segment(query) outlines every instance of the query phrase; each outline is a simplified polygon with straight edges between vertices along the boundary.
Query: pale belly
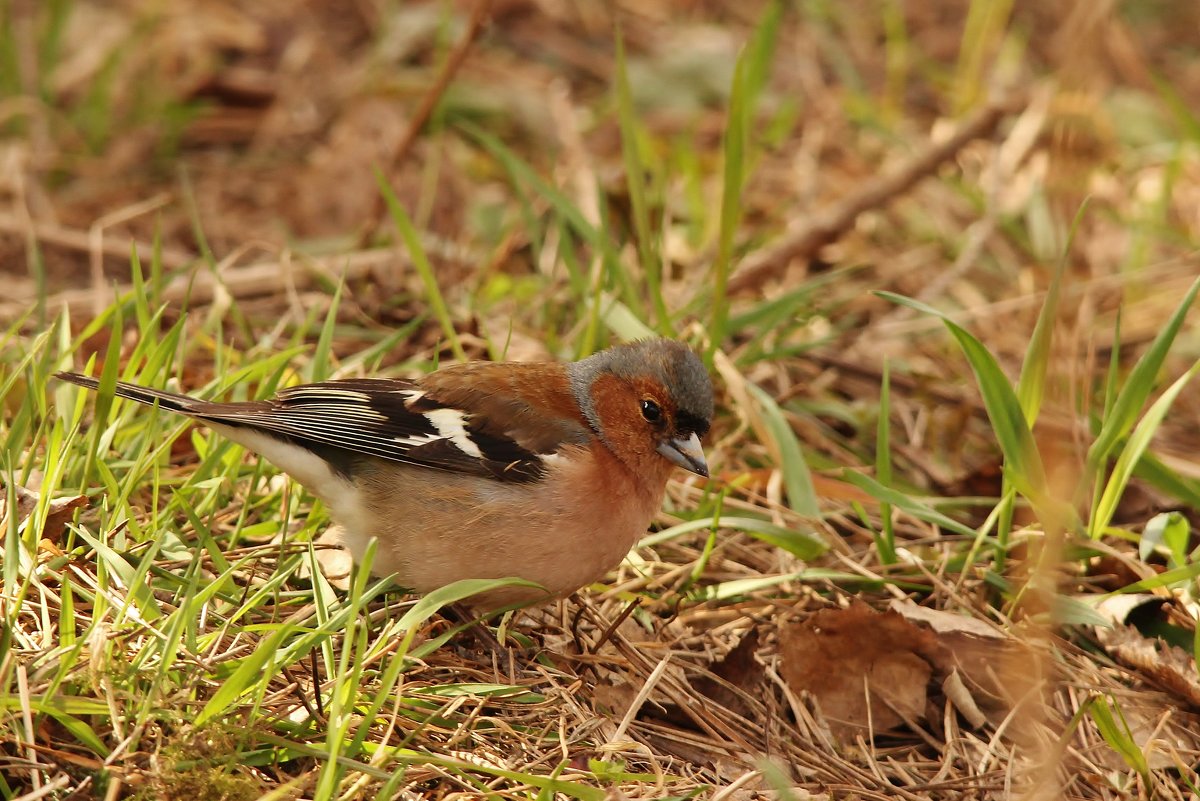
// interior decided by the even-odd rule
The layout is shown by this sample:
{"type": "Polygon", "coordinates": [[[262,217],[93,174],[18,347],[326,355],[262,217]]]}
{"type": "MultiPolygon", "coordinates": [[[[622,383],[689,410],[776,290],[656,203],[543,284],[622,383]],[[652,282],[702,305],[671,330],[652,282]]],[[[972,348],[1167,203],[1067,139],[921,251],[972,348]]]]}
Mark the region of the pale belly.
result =
{"type": "Polygon", "coordinates": [[[401,490],[394,474],[383,477],[360,476],[351,495],[326,499],[333,517],[343,530],[343,542],[359,563],[372,537],[379,540],[371,571],[379,576],[393,574],[398,585],[423,594],[461,579],[517,577],[535,582],[545,590],[508,586],[479,596],[470,603],[483,608],[564,596],[603,577],[622,560],[634,543],[644,534],[662,496],[639,498],[627,496],[617,505],[586,501],[569,506],[546,486],[537,487],[531,499],[529,485],[482,484],[475,478],[408,469],[413,485],[401,490]],[[388,509],[387,516],[356,514],[355,509],[367,508],[388,509]]]}

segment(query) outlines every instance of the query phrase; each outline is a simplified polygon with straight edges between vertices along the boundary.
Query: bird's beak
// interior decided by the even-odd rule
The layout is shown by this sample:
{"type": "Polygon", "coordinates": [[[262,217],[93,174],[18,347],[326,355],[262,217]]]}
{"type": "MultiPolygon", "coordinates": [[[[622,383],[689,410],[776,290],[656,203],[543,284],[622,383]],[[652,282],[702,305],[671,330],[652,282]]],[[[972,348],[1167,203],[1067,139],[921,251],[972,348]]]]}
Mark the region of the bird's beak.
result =
{"type": "Polygon", "coordinates": [[[689,471],[706,478],[709,477],[709,471],[698,436],[693,432],[689,437],[668,439],[660,442],[657,448],[658,452],[673,463],[689,471]]]}

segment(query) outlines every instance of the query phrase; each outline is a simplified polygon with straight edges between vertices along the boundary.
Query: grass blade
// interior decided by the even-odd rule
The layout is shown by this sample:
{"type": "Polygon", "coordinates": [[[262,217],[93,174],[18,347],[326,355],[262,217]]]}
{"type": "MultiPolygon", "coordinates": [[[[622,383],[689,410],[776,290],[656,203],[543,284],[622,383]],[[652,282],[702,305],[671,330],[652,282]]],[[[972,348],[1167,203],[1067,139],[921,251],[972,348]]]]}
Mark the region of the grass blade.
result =
{"type": "MultiPolygon", "coordinates": [[[[886,357],[883,363],[876,437],[876,453],[875,474],[878,481],[882,486],[890,486],[892,481],[891,443],[890,430],[890,366],[886,357]]],[[[896,563],[894,526],[892,518],[892,508],[890,502],[881,500],[880,505],[881,531],[875,535],[875,542],[881,563],[887,565],[896,563]]]]}
{"type": "Polygon", "coordinates": [[[1046,500],[1044,467],[1020,401],[996,360],[980,341],[942,312],[923,303],[889,292],[879,292],[875,294],[894,302],[941,318],[963,351],[975,375],[990,420],[1005,460],[1005,472],[1010,474],[1016,490],[1037,503],[1046,500]]]}
{"type": "Polygon", "coordinates": [[[328,378],[333,360],[332,346],[343,289],[343,283],[339,282],[331,299],[329,308],[310,362],[310,380],[314,382],[322,381],[328,378]]]}
{"type": "Polygon", "coordinates": [[[1127,722],[1119,706],[1111,705],[1107,696],[1096,696],[1088,707],[1088,712],[1104,740],[1126,763],[1131,768],[1141,776],[1146,787],[1153,786],[1149,776],[1149,766],[1145,755],[1134,739],[1127,722]]]}
{"type": "Polygon", "coordinates": [[[1046,298],[1039,313],[1017,384],[1017,392],[1019,404],[1029,427],[1035,424],[1045,392],[1045,384],[1054,327],[1057,317],[1057,312],[1065,263],[1065,256],[1055,271],[1050,283],[1046,298]]]}
{"type": "Polygon", "coordinates": [[[1096,439],[1089,450],[1087,460],[1089,468],[1094,471],[1099,469],[1115,448],[1118,442],[1128,434],[1135,424],[1141,409],[1153,388],[1164,361],[1179,331],[1200,286],[1200,278],[1192,284],[1172,316],[1134,367],[1117,395],[1096,439]]]}
{"type": "Polygon", "coordinates": [[[882,504],[886,503],[902,510],[914,517],[934,524],[946,530],[968,537],[976,537],[977,531],[923,504],[900,492],[886,486],[865,474],[854,470],[844,470],[841,475],[842,479],[866,492],[882,504]]]}
{"type": "Polygon", "coordinates": [[[1119,456],[1089,523],[1089,534],[1094,540],[1103,534],[1116,510],[1117,505],[1136,467],[1169,409],[1183,389],[1200,370],[1200,361],[1197,361],[1187,372],[1173,383],[1151,407],[1137,425],[1119,456]]]}
{"type": "Polygon", "coordinates": [[[623,38],[618,31],[616,39],[616,68],[615,85],[616,101],[626,178],[639,260],[654,307],[658,332],[671,336],[670,318],[662,292],[662,264],[657,243],[657,237],[651,222],[646,175],[647,171],[640,145],[642,134],[636,115],[629,83],[623,38]]]}
{"type": "Polygon", "coordinates": [[[747,67],[744,51],[736,63],[723,150],[724,166],[717,255],[713,265],[712,312],[710,323],[710,344],[707,358],[710,363],[715,352],[723,343],[729,310],[727,294],[728,279],[732,268],[734,238],[741,219],[741,195],[744,178],[748,130],[748,91],[745,78],[747,67]]]}
{"type": "Polygon", "coordinates": [[[384,197],[391,217],[410,254],[413,264],[425,286],[428,300],[454,354],[461,361],[465,361],[466,357],[438,283],[432,266],[422,245],[418,234],[409,217],[382,173],[376,171],[377,184],[384,197]]]}
{"type": "Polygon", "coordinates": [[[779,465],[783,473],[784,482],[790,507],[802,516],[820,517],[820,508],[811,474],[795,433],[784,417],[782,410],[771,396],[753,383],[747,382],[746,388],[758,406],[765,426],[778,453],[779,465]]]}

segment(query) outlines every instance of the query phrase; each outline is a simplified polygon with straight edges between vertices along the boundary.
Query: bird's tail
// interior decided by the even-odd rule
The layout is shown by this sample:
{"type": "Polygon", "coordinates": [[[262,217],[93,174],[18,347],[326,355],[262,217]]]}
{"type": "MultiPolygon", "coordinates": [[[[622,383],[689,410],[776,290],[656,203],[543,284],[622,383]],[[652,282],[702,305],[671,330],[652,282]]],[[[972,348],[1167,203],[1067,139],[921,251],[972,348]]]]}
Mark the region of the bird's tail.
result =
{"type": "MultiPolygon", "coordinates": [[[[157,402],[161,408],[187,415],[197,414],[197,406],[206,402],[185,395],[118,381],[114,390],[114,395],[148,405],[153,405],[157,402]]],[[[72,372],[60,372],[54,377],[93,390],[99,390],[99,380],[94,377],[72,372]]]]}

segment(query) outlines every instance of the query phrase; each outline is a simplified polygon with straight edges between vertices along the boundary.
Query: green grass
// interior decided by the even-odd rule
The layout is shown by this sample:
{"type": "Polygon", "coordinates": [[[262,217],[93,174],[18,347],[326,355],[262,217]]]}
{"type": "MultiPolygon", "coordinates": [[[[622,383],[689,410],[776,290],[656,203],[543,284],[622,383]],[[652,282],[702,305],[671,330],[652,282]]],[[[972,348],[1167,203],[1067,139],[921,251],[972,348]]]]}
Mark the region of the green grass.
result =
{"type": "MultiPolygon", "coordinates": [[[[24,656],[4,661],[0,681],[5,727],[15,735],[23,711],[40,725],[55,724],[93,761],[113,756],[114,738],[137,750],[146,737],[187,754],[198,737],[211,745],[212,754],[169,759],[170,768],[154,778],[149,792],[216,792],[221,783],[250,781],[242,765],[286,765],[316,750],[328,757],[315,777],[315,797],[330,798],[348,774],[391,775],[411,763],[438,764],[475,787],[477,768],[415,749],[381,750],[365,720],[399,715],[412,738],[426,726],[462,726],[455,700],[434,701],[454,685],[417,683],[417,690],[397,692],[399,680],[454,633],[428,631],[429,619],[442,605],[498,585],[495,581],[461,582],[412,603],[385,580],[370,579],[367,568],[357,570],[348,591],[337,591],[324,579],[310,538],[326,524],[323,512],[282,484],[269,483],[262,465],[207,431],[105,394],[89,399],[49,377],[51,370],[69,365],[73,343],[53,327],[6,376],[4,401],[22,404],[13,422],[28,420],[23,443],[43,466],[41,503],[27,521],[9,516],[4,550],[5,652],[24,656]],[[52,544],[38,545],[47,500],[83,488],[92,508],[52,544]],[[310,690],[316,710],[281,703],[280,692],[291,680],[322,676],[321,688],[310,690]],[[42,642],[21,620],[32,613],[55,642],[42,642]],[[180,470],[171,455],[179,446],[189,451],[180,470]],[[46,407],[47,396],[29,387],[48,387],[54,407],[46,407]]],[[[172,383],[180,352],[194,365],[198,352],[177,323],[160,338],[145,337],[124,363],[110,352],[103,362],[105,385],[119,377],[156,386],[172,383]]],[[[240,354],[249,364],[227,377],[247,395],[265,394],[279,384],[296,353],[250,353],[240,354]]],[[[477,703],[527,704],[539,698],[518,686],[500,684],[470,691],[477,703]]],[[[569,786],[551,776],[511,776],[520,781],[582,798],[601,798],[597,789],[569,786]]],[[[115,343],[138,302],[132,298],[110,310],[115,343]]],[[[7,452],[4,484],[12,489],[29,479],[7,452]]],[[[307,332],[318,343],[312,353],[327,356],[327,326],[307,332]]],[[[100,790],[116,778],[101,771],[96,777],[100,790]]]]}

